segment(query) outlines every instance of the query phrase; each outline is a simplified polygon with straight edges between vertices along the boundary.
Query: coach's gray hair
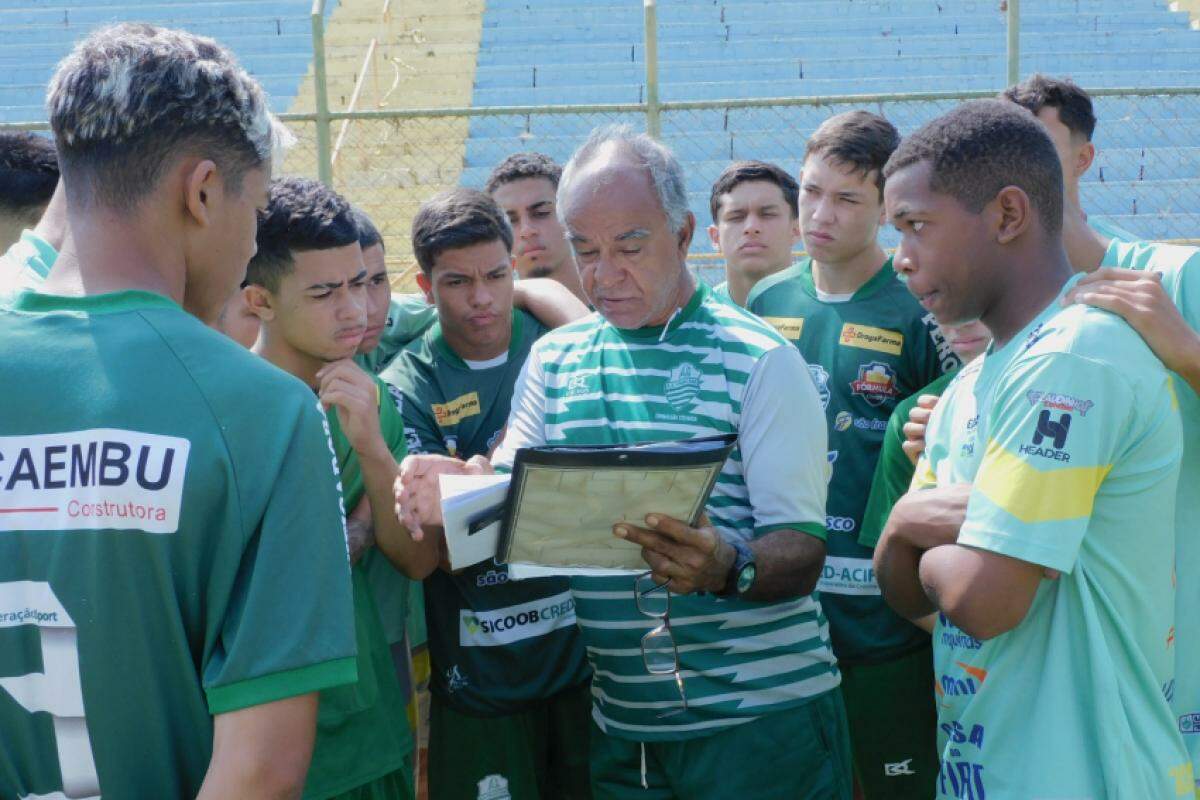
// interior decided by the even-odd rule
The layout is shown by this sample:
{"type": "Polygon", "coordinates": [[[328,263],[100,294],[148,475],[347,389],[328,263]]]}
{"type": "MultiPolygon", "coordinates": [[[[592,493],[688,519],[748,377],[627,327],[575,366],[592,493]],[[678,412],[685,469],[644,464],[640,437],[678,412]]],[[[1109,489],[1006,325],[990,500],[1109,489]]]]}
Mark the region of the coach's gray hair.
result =
{"type": "Polygon", "coordinates": [[[176,146],[187,142],[204,143],[202,154],[226,168],[226,179],[237,183],[245,170],[278,157],[293,138],[270,113],[261,86],[241,68],[231,53],[212,39],[146,24],[128,23],[101,28],[86,38],[60,63],[49,86],[46,104],[62,162],[93,173],[94,193],[115,206],[130,206],[153,189],[176,146]]]}
{"type": "Polygon", "coordinates": [[[630,155],[635,162],[647,170],[672,232],[677,232],[684,226],[689,212],[683,168],[679,160],[671,150],[647,134],[639,132],[627,124],[613,124],[594,129],[586,142],[578,148],[564,168],[558,187],[556,203],[560,220],[565,223],[566,200],[572,192],[580,169],[591,162],[605,146],[611,143],[630,155]]]}

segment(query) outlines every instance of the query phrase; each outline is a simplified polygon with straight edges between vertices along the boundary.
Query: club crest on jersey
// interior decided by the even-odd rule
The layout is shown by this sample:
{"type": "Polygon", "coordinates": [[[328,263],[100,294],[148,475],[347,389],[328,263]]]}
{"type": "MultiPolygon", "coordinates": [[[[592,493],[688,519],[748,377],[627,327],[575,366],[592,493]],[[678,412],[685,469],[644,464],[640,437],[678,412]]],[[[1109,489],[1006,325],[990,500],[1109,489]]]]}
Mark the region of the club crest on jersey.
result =
{"type": "Polygon", "coordinates": [[[566,389],[565,397],[575,397],[585,395],[591,391],[588,385],[588,375],[582,374],[574,374],[569,378],[566,389]]]}
{"type": "Polygon", "coordinates": [[[809,364],[808,367],[809,372],[817,391],[823,411],[827,409],[830,401],[831,394],[828,386],[830,377],[829,373],[821,366],[817,364],[809,364]]]}
{"type": "Polygon", "coordinates": [[[664,391],[666,398],[670,404],[680,410],[690,410],[697,400],[700,392],[702,376],[701,371],[693,364],[686,362],[673,368],[664,386],[664,391]]]}
{"type": "Polygon", "coordinates": [[[893,368],[884,362],[872,361],[859,366],[857,379],[849,384],[853,394],[862,397],[870,406],[881,406],[886,400],[898,396],[897,377],[893,368]]]}

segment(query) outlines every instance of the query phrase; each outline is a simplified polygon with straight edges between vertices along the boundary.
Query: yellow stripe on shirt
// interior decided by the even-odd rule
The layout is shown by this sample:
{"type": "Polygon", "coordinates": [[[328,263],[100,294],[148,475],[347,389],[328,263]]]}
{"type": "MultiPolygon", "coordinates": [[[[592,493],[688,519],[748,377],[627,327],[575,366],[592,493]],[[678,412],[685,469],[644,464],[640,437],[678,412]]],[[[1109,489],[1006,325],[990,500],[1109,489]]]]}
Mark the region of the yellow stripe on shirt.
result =
{"type": "Polygon", "coordinates": [[[1027,461],[1011,453],[994,440],[990,440],[977,474],[975,489],[995,504],[1024,523],[1034,523],[1076,519],[1090,516],[1098,488],[1113,466],[1109,464],[1094,466],[1062,467],[1041,471],[1027,461]]]}

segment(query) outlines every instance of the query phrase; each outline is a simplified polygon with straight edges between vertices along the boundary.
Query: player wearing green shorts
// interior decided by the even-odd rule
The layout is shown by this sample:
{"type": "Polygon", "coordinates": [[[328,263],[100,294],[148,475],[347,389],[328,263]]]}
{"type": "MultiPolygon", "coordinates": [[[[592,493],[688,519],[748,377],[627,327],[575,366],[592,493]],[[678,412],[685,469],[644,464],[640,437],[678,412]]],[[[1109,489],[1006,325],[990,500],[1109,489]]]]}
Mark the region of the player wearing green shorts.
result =
{"type": "Polygon", "coordinates": [[[315,729],[318,691],[355,680],[351,606],[340,499],[320,408],[305,387],[203,325],[235,290],[254,247],[255,214],[265,195],[277,130],[260,89],[224,49],[207,39],[145,25],[121,25],[94,32],[64,60],[50,86],[48,107],[63,169],[61,191],[72,209],[73,234],[40,292],[23,292],[0,311],[0,368],[12,412],[0,422],[0,728],[0,797],[294,797],[304,782],[315,729]],[[121,91],[96,76],[121,74],[121,91]]]}
{"type": "MultiPolygon", "coordinates": [[[[336,462],[354,531],[371,531],[381,550],[390,557],[402,558],[413,544],[394,516],[391,497],[398,462],[405,454],[402,420],[384,384],[352,362],[366,324],[365,271],[351,208],[341,197],[318,182],[302,179],[286,179],[274,182],[258,228],[258,250],[247,271],[246,300],[263,324],[255,352],[305,382],[329,411],[336,462]]],[[[411,739],[406,708],[375,601],[359,559],[371,539],[350,538],[359,677],[357,684],[322,692],[316,744],[304,794],[304,798],[408,798],[412,796],[411,739]]]]}
{"type": "MultiPolygon", "coordinates": [[[[423,562],[426,617],[432,664],[429,795],[448,800],[475,800],[479,797],[550,798],[588,798],[589,669],[580,641],[567,579],[557,577],[511,582],[506,566],[489,561],[457,572],[437,568],[439,542],[426,540],[429,555],[423,562]]],[[[399,394],[411,452],[443,454],[465,459],[489,454],[503,433],[515,381],[534,341],[547,330],[528,314],[513,308],[512,232],[496,202],[483,193],[462,188],[425,202],[413,222],[414,253],[422,270],[417,281],[438,313],[438,322],[394,360],[381,377],[399,394]]]]}
{"type": "MultiPolygon", "coordinates": [[[[696,221],[687,211],[682,168],[671,152],[646,135],[617,126],[594,132],[564,170],[558,205],[597,314],[543,336],[534,344],[513,391],[513,410],[494,463],[506,469],[518,448],[544,444],[615,444],[737,433],[739,444],[722,470],[698,527],[657,515],[622,523],[614,508],[614,535],[641,546],[650,581],[668,586],[670,634],[678,653],[674,672],[650,674],[640,648],[644,635],[662,622],[638,609],[634,576],[571,578],[575,615],[594,668],[590,771],[593,797],[707,800],[711,798],[850,798],[849,737],[821,603],[812,595],[824,558],[825,434],[816,393],[800,353],[755,316],[712,296],[687,270],[686,257],[696,221]]],[[[437,521],[437,474],[448,471],[486,473],[489,462],[424,455],[405,460],[398,501],[411,531],[437,521]]]]}
{"type": "Polygon", "coordinates": [[[909,493],[897,504],[875,554],[879,577],[889,603],[910,618],[938,612],[934,640],[941,768],[938,797],[1194,797],[1191,763],[1163,692],[1174,676],[1174,504],[1181,449],[1179,416],[1172,378],[1133,329],[1115,316],[1078,305],[1063,309],[1064,290],[1076,282],[1062,244],[1062,171],[1050,139],[1032,117],[1000,100],[966,103],[907,138],[887,164],[886,211],[903,236],[895,260],[921,304],[950,325],[980,319],[995,336],[990,353],[967,366],[951,384],[934,414],[913,486],[934,488],[909,493]]]}
{"type": "Polygon", "coordinates": [[[819,586],[840,668],[854,751],[856,778],[867,798],[928,798],[937,772],[933,710],[928,693],[931,671],[929,635],[895,614],[883,601],[871,566],[872,548],[857,538],[888,419],[898,402],[960,364],[932,319],[907,292],[877,240],[882,211],[882,169],[900,137],[888,120],[864,111],[843,113],[826,121],[807,143],[799,190],[799,222],[810,257],[755,284],[746,307],[772,324],[802,352],[820,396],[828,427],[832,471],[826,513],[828,554],[819,586]]]}
{"type": "Polygon", "coordinates": [[[739,161],[728,166],[713,184],[710,195],[710,210],[713,222],[707,230],[714,248],[724,257],[727,280],[714,287],[713,295],[745,308],[748,295],[758,282],[785,269],[791,264],[793,248],[800,237],[798,196],[799,188],[795,179],[777,165],[756,161],[739,161]]]}

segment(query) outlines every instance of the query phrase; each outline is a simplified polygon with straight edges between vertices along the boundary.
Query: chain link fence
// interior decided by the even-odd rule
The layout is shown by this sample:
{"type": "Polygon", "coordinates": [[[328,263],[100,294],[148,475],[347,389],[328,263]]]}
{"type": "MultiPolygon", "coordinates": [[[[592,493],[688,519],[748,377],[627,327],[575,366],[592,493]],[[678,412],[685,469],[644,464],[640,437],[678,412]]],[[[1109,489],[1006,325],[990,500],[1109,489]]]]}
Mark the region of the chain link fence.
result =
{"type": "MultiPolygon", "coordinates": [[[[385,236],[395,287],[409,290],[414,269],[408,237],[411,220],[421,202],[441,190],[461,185],[482,188],[492,168],[508,155],[521,150],[539,151],[563,163],[594,127],[625,122],[642,131],[647,128],[647,108],[635,105],[520,109],[470,109],[423,111],[374,111],[335,115],[330,124],[333,186],[366,210],[385,236]]],[[[1200,241],[1200,117],[1200,89],[1095,90],[1097,159],[1082,181],[1082,203],[1093,221],[1145,239],[1200,241]]],[[[980,92],[949,95],[895,95],[664,103],[660,112],[661,137],[685,163],[690,203],[701,229],[710,223],[709,190],[716,177],[734,159],[756,159],[774,162],[795,174],[801,165],[806,140],[821,122],[839,112],[862,108],[883,114],[905,135],[965,99],[990,95],[980,92]]],[[[284,163],[283,172],[317,177],[316,123],[309,114],[287,120],[299,141],[284,163]]],[[[692,246],[692,262],[703,279],[713,282],[722,278],[723,266],[701,230],[692,246]]],[[[894,232],[884,230],[885,245],[894,245],[894,232]]]]}

